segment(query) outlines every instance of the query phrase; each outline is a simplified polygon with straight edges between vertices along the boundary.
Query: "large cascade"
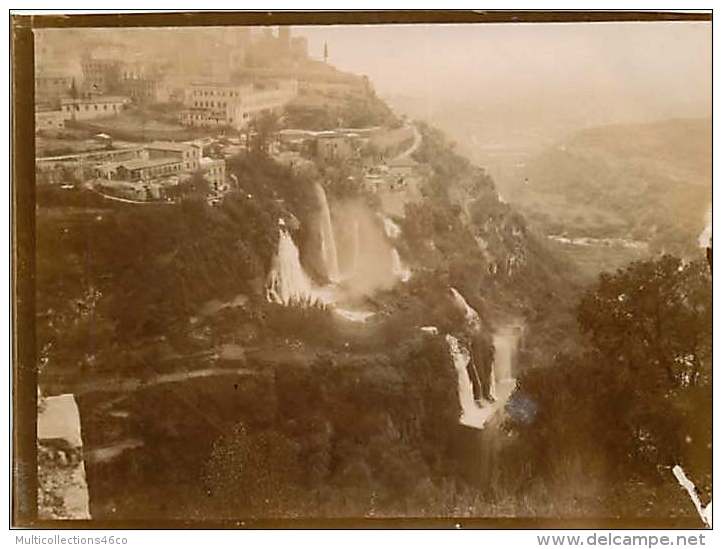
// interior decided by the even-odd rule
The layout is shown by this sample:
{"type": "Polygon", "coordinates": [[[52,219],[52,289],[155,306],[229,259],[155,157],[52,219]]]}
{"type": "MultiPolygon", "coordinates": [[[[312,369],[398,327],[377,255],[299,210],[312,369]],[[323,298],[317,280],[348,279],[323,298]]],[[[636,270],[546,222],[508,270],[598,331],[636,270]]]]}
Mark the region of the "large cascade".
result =
{"type": "Polygon", "coordinates": [[[466,424],[469,420],[479,409],[474,397],[472,383],[467,368],[471,358],[470,352],[460,344],[459,340],[455,337],[447,334],[446,339],[457,375],[458,381],[458,390],[459,402],[462,409],[462,414],[460,420],[461,424],[466,424]]]}
{"type": "MultiPolygon", "coordinates": [[[[502,327],[493,333],[494,356],[490,366],[487,390],[487,395],[474,399],[474,388],[481,385],[476,368],[472,361],[472,355],[469,348],[455,337],[447,334],[446,339],[458,378],[458,390],[462,414],[459,422],[470,427],[482,428],[488,419],[504,406],[517,385],[513,375],[513,365],[523,327],[513,323],[502,327]]],[[[480,317],[457,289],[451,287],[451,292],[458,307],[464,312],[467,326],[472,334],[478,332],[482,327],[480,317]]]]}
{"type": "Polygon", "coordinates": [[[280,219],[278,250],[267,281],[266,294],[269,301],[287,305],[294,302],[304,303],[325,302],[323,294],[315,288],[301,265],[299,251],[283,220],[280,219]]]}
{"type": "Polygon", "coordinates": [[[465,348],[457,338],[451,335],[447,334],[445,338],[448,345],[450,353],[457,375],[457,384],[459,401],[462,411],[459,421],[462,425],[479,429],[483,428],[485,424],[495,411],[495,407],[491,406],[482,407],[475,399],[472,380],[469,374],[469,367],[471,360],[471,354],[467,348],[465,348]]]}
{"type": "Polygon", "coordinates": [[[321,210],[319,219],[320,227],[321,253],[328,278],[333,282],[339,281],[340,277],[337,249],[330,211],[326,194],[321,184],[317,182],[315,185],[315,189],[319,205],[321,210]]]}

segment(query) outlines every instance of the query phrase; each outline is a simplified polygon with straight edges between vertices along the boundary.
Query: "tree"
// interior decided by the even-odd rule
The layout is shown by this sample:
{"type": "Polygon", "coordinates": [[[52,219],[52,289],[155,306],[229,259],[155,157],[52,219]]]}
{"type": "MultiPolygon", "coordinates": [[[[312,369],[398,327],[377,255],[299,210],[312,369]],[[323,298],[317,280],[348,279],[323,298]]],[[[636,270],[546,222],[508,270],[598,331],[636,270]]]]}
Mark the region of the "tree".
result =
{"type": "Polygon", "coordinates": [[[678,258],[664,256],[655,261],[636,262],[614,275],[602,274],[596,287],[584,296],[578,308],[578,318],[582,331],[589,335],[592,345],[609,364],[628,371],[638,381],[666,390],[674,390],[707,382],[710,365],[711,337],[711,286],[706,263],[701,260],[685,264],[678,258]]]}
{"type": "Polygon", "coordinates": [[[687,263],[667,255],[654,260],[634,263],[614,274],[605,273],[582,298],[577,309],[580,330],[589,337],[587,349],[574,357],[560,353],[550,368],[533,369],[522,373],[517,391],[508,408],[517,443],[510,457],[521,461],[509,469],[514,476],[517,469],[528,470],[528,477],[544,483],[553,491],[560,478],[569,486],[569,476],[579,474],[576,484],[584,487],[603,510],[623,514],[641,509],[654,493],[656,514],[695,512],[681,497],[670,468],[679,463],[701,489],[704,501],[711,477],[711,280],[704,260],[687,263]]]}
{"type": "Polygon", "coordinates": [[[272,138],[279,129],[279,116],[271,111],[265,111],[254,118],[251,124],[251,128],[256,135],[252,143],[252,151],[265,155],[268,154],[272,138]]]}
{"type": "Polygon", "coordinates": [[[176,189],[177,195],[183,199],[192,199],[194,200],[203,199],[210,193],[210,184],[201,171],[197,171],[192,174],[190,178],[184,180],[179,183],[176,189]]]}
{"type": "Polygon", "coordinates": [[[220,512],[229,512],[237,516],[257,516],[261,517],[288,516],[300,511],[304,493],[300,489],[302,471],[298,459],[299,450],[298,445],[281,433],[272,429],[253,432],[242,424],[237,424],[231,432],[220,437],[215,443],[204,476],[210,500],[220,512]]]}

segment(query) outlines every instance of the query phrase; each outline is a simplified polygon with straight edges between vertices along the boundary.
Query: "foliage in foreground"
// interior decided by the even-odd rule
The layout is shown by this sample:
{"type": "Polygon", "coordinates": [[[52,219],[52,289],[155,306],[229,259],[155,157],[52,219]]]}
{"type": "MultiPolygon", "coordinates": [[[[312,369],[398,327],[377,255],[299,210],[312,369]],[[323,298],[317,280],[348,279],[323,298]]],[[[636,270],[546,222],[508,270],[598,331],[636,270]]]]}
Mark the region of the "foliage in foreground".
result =
{"type": "Polygon", "coordinates": [[[512,410],[510,426],[517,436],[517,452],[531,456],[529,478],[549,480],[568,478],[576,463],[579,477],[572,477],[581,493],[593,494],[606,513],[646,513],[658,516],[695,512],[673,478],[670,468],[679,463],[708,498],[711,487],[711,279],[705,260],[684,263],[675,257],[663,256],[656,260],[635,263],[615,274],[602,274],[596,286],[587,292],[578,305],[579,325],[588,338],[587,351],[577,356],[560,355],[553,367],[529,371],[522,377],[512,410]]]}

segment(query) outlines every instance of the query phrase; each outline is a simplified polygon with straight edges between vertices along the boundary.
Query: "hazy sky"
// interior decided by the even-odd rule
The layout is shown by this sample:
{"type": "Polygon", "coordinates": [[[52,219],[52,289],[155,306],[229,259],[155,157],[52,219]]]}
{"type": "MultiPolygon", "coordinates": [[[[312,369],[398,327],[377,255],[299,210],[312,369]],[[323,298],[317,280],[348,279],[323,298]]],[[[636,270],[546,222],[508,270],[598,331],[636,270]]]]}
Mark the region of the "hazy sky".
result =
{"type": "MultiPolygon", "coordinates": [[[[443,125],[446,120],[457,130],[471,122],[478,124],[472,133],[479,134],[481,122],[491,136],[520,132],[551,136],[577,128],[609,123],[645,121],[673,117],[709,116],[711,112],[711,23],[655,22],[649,23],[494,24],[434,25],[349,25],[294,27],[292,33],[308,36],[311,56],[321,59],[324,42],[328,43],[329,61],[341,69],[370,76],[379,94],[408,115],[428,117],[443,125]]],[[[119,41],[127,45],[126,58],[147,59],[156,51],[183,48],[174,40],[174,28],[125,31],[93,30],[53,31],[57,35],[119,41]]],[[[71,40],[59,51],[68,61],[72,56],[65,50],[80,47],[82,40],[71,40]]],[[[218,29],[218,36],[232,29],[218,29]]]]}
{"type": "Polygon", "coordinates": [[[451,100],[463,102],[474,101],[492,105],[517,101],[560,106],[574,97],[605,104],[613,119],[616,111],[655,111],[650,116],[707,115],[711,106],[711,25],[707,23],[654,23],[501,24],[337,26],[296,28],[294,32],[308,36],[311,55],[321,57],[324,41],[328,41],[329,61],[340,68],[369,75],[381,95],[400,94],[431,100],[438,104],[451,100]]]}

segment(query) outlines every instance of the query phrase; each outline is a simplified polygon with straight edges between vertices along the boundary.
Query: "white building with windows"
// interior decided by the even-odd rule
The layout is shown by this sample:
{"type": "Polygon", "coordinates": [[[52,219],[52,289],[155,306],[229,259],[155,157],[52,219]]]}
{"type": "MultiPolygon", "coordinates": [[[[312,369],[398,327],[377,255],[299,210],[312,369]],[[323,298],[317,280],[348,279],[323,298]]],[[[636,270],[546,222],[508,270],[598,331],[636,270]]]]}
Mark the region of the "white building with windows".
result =
{"type": "Polygon", "coordinates": [[[89,98],[67,98],[61,100],[61,108],[66,120],[86,120],[111,116],[119,114],[130,101],[127,97],[117,96],[96,96],[89,98]]]}
{"type": "Polygon", "coordinates": [[[182,162],[182,170],[185,172],[192,172],[197,171],[200,167],[200,160],[202,156],[202,148],[198,143],[192,142],[154,142],[145,146],[146,153],[149,159],[153,159],[170,157],[175,158],[182,162]]]}
{"type": "Polygon", "coordinates": [[[255,115],[265,112],[272,112],[281,108],[297,95],[298,88],[296,80],[267,81],[263,84],[207,83],[194,83],[186,90],[185,99],[186,109],[179,114],[181,123],[188,126],[205,127],[232,127],[238,129],[245,127],[255,115]]]}

